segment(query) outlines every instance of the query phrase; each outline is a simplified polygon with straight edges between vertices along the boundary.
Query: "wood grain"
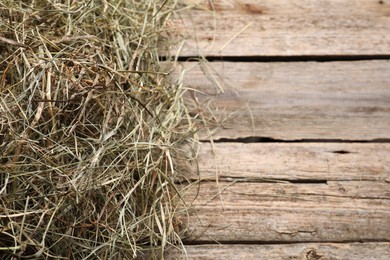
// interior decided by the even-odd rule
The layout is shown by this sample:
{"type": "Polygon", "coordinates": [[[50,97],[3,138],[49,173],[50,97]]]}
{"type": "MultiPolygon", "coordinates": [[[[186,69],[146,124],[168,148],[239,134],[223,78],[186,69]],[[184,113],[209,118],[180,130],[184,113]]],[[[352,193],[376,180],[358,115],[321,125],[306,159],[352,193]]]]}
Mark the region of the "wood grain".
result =
{"type": "Polygon", "coordinates": [[[363,241],[390,241],[390,216],[389,183],[369,182],[360,182],[353,185],[348,182],[334,182],[328,184],[238,183],[222,183],[207,182],[194,187],[185,194],[185,200],[190,203],[195,197],[188,222],[187,241],[217,241],[221,242],[236,241],[236,243],[245,242],[319,242],[330,241],[334,242],[363,241]]]}
{"type": "Polygon", "coordinates": [[[212,241],[227,242],[265,242],[269,243],[292,242],[309,242],[390,241],[390,144],[386,143],[217,143],[203,143],[199,148],[199,177],[194,167],[189,167],[191,173],[186,176],[187,179],[201,179],[200,185],[195,183],[183,193],[187,205],[191,205],[189,221],[183,217],[183,228],[187,227],[187,241],[191,243],[212,241]]]}
{"type": "Polygon", "coordinates": [[[197,180],[243,181],[251,182],[256,181],[322,181],[367,181],[390,182],[390,143],[379,144],[371,143],[245,143],[216,143],[212,145],[208,143],[202,143],[199,148],[198,167],[194,164],[188,164],[181,170],[186,179],[197,180]]]}
{"type": "MultiPolygon", "coordinates": [[[[312,260],[317,259],[336,259],[340,260],[361,259],[389,260],[390,256],[390,243],[345,243],[341,244],[331,243],[306,243],[304,244],[267,245],[242,245],[238,244],[232,245],[189,245],[185,246],[187,259],[206,260],[224,260],[228,259],[235,260],[242,259],[255,260],[267,259],[265,260],[273,259],[277,260],[282,259],[299,259],[304,260],[308,259],[312,260]]],[[[167,255],[166,259],[184,259],[185,254],[181,254],[176,250],[171,250],[167,255]]]]}
{"type": "Polygon", "coordinates": [[[390,4],[388,0],[381,1],[353,0],[325,0],[321,1],[301,0],[216,0],[212,1],[204,0],[181,0],[182,5],[195,7],[195,9],[184,9],[172,23],[172,30],[178,34],[178,38],[184,37],[186,39],[181,49],[177,45],[172,47],[172,51],[180,50],[180,56],[196,56],[200,55],[213,56],[300,56],[304,55],[317,56],[329,55],[333,56],[342,55],[390,55],[390,4]]]}
{"type": "Polygon", "coordinates": [[[256,136],[287,140],[314,139],[367,140],[390,138],[390,62],[383,60],[373,60],[369,61],[341,62],[306,62],[244,63],[236,62],[188,63],[180,64],[187,73],[183,84],[207,95],[197,94],[199,102],[210,103],[209,109],[217,119],[219,127],[213,132],[213,139],[226,138],[236,138],[256,136]]]}

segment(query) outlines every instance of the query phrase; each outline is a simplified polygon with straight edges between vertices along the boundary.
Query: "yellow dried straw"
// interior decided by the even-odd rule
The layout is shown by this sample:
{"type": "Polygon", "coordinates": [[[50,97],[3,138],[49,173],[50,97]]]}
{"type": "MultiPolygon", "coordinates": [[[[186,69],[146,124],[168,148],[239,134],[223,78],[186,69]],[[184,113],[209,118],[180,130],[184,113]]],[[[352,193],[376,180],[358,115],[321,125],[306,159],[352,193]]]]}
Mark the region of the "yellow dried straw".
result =
{"type": "Polygon", "coordinates": [[[192,143],[195,130],[189,110],[183,99],[184,88],[179,84],[173,84],[166,73],[161,72],[157,45],[165,41],[161,37],[167,30],[166,23],[174,9],[175,1],[144,0],[85,0],[81,1],[59,0],[6,1],[0,3],[0,171],[0,259],[13,259],[17,257],[68,259],[124,259],[140,256],[146,250],[151,250],[151,258],[161,258],[164,248],[180,243],[180,235],[175,221],[176,201],[180,196],[175,185],[177,160],[189,158],[181,146],[192,143]]]}

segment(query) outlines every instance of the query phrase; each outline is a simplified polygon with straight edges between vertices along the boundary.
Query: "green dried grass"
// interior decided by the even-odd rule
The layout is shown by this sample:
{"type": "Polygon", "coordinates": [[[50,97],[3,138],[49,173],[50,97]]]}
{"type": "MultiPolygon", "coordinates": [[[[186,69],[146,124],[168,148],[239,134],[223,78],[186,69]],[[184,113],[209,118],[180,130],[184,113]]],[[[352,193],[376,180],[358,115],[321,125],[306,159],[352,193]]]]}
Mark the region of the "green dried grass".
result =
{"type": "Polygon", "coordinates": [[[10,1],[0,2],[0,175],[0,259],[11,259],[19,256],[43,259],[124,259],[140,256],[143,251],[151,249],[153,258],[161,258],[165,247],[180,244],[179,222],[175,217],[180,196],[175,185],[177,160],[189,158],[181,146],[192,143],[195,130],[190,114],[183,97],[185,91],[181,85],[172,83],[167,74],[161,72],[157,44],[165,41],[161,35],[167,35],[167,22],[175,7],[175,1],[97,0],[72,1],[59,0],[10,1]]]}

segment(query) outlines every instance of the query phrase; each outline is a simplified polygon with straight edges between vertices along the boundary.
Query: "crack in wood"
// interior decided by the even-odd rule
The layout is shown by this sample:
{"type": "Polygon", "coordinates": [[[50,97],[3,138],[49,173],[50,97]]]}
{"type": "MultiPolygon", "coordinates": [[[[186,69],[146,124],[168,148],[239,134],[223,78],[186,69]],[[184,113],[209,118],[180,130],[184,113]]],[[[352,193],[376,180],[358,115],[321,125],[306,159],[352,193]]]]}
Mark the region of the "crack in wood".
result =
{"type": "Polygon", "coordinates": [[[307,243],[316,244],[322,244],[329,243],[343,245],[343,244],[358,243],[385,243],[390,242],[390,240],[386,239],[363,239],[355,240],[335,241],[331,240],[317,241],[313,240],[291,241],[274,241],[252,240],[239,240],[223,241],[201,240],[188,240],[184,239],[183,242],[184,245],[211,245],[215,244],[222,245],[233,245],[237,244],[244,245],[279,245],[302,244],[309,244],[307,243]]]}
{"type": "MultiPolygon", "coordinates": [[[[217,62],[221,61],[228,62],[292,62],[326,62],[349,61],[354,61],[377,60],[390,60],[390,55],[336,55],[314,56],[307,56],[304,55],[300,56],[237,56],[208,56],[204,57],[192,56],[182,56],[175,58],[181,62],[194,61],[205,60],[209,62],[217,62]]],[[[172,57],[160,56],[161,61],[173,61],[172,57]]]]}
{"type": "MultiPolygon", "coordinates": [[[[249,137],[231,138],[222,138],[211,141],[214,143],[390,143],[390,139],[386,138],[366,140],[357,140],[335,139],[304,139],[286,140],[273,138],[269,137],[255,136],[247,136],[249,137]]],[[[351,152],[344,150],[331,151],[331,152],[341,154],[346,154],[351,152]]],[[[208,143],[212,142],[209,140],[201,140],[201,142],[208,143]]]]}
{"type": "Polygon", "coordinates": [[[312,235],[317,233],[317,230],[315,229],[313,230],[303,230],[289,231],[285,230],[287,231],[283,231],[273,230],[273,231],[279,234],[285,235],[289,235],[293,237],[301,233],[307,233],[312,235]]]}
{"type": "Polygon", "coordinates": [[[339,154],[348,154],[352,153],[352,152],[345,150],[337,150],[333,151],[329,151],[332,153],[339,154]]]}
{"type": "MultiPolygon", "coordinates": [[[[259,178],[247,177],[243,177],[225,176],[221,175],[217,177],[220,182],[234,182],[257,183],[273,183],[296,184],[323,184],[327,185],[328,184],[328,180],[322,179],[299,179],[293,180],[276,178],[270,179],[272,178],[259,178]]],[[[188,178],[184,180],[180,179],[179,179],[174,182],[177,184],[200,183],[216,182],[212,179],[204,179],[194,178],[188,179],[188,178]]]]}
{"type": "Polygon", "coordinates": [[[219,176],[219,181],[232,181],[236,182],[257,183],[275,183],[296,184],[328,184],[328,181],[324,179],[300,179],[292,180],[276,178],[275,179],[257,178],[233,177],[223,176],[219,176]]]}

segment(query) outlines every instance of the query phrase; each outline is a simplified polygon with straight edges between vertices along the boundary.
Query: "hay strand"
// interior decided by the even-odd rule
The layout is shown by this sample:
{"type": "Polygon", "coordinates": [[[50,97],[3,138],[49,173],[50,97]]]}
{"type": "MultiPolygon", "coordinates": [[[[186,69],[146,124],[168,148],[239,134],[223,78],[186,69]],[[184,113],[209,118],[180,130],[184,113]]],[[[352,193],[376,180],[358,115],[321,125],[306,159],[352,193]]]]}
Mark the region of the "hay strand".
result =
{"type": "Polygon", "coordinates": [[[0,259],[11,259],[22,257],[45,259],[126,259],[139,257],[146,248],[152,250],[152,258],[160,258],[164,248],[179,243],[180,239],[174,216],[177,210],[175,200],[179,199],[175,185],[177,158],[188,158],[180,146],[191,142],[195,129],[183,98],[184,89],[181,85],[172,83],[167,74],[161,71],[157,46],[163,42],[162,35],[166,33],[166,23],[174,9],[175,1],[97,0],[80,1],[60,0],[6,1],[0,2],[0,159],[0,259]]]}

